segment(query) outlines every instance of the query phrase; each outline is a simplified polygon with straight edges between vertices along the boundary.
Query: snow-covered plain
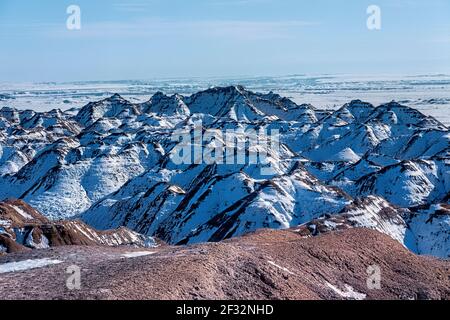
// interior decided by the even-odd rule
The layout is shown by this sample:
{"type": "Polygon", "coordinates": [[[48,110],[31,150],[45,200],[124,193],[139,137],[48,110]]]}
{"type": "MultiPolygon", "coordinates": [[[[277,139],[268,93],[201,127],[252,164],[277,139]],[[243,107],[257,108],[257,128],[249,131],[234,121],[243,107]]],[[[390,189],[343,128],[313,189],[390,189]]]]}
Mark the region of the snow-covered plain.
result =
{"type": "Polygon", "coordinates": [[[272,77],[201,78],[107,81],[74,82],[68,83],[0,83],[0,108],[5,106],[21,109],[31,109],[37,111],[47,111],[57,108],[64,110],[75,108],[80,108],[89,102],[99,100],[110,96],[114,93],[118,93],[131,102],[143,102],[159,90],[167,94],[177,93],[187,95],[215,86],[242,85],[250,90],[261,92],[273,91],[290,98],[298,104],[309,103],[317,108],[330,109],[335,109],[352,100],[358,99],[377,105],[394,100],[415,108],[427,115],[433,116],[446,125],[450,125],[450,75],[441,74],[435,75],[395,75],[357,76],[348,74],[326,75],[295,75],[272,77]]]}

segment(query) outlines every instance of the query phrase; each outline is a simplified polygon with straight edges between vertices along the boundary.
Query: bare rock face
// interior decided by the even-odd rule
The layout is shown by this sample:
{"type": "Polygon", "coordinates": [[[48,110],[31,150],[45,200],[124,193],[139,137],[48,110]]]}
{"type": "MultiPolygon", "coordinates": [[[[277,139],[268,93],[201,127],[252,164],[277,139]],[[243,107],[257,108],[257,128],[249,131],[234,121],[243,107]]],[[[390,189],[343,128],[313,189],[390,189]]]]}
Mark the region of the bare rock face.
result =
{"type": "Polygon", "coordinates": [[[51,222],[37,211],[21,200],[9,200],[4,202],[0,202],[0,245],[3,248],[1,253],[9,253],[27,251],[30,249],[46,249],[51,247],[69,245],[83,245],[92,246],[96,245],[111,246],[127,245],[141,247],[149,247],[156,246],[155,240],[149,236],[144,236],[125,228],[120,228],[116,230],[102,231],[95,230],[79,220],[63,221],[51,222]]]}
{"type": "Polygon", "coordinates": [[[30,258],[30,254],[18,253],[0,259],[0,299],[224,299],[335,299],[339,300],[388,299],[450,299],[450,261],[415,255],[390,237],[376,231],[363,228],[352,228],[339,231],[334,231],[314,237],[306,238],[295,230],[262,230],[252,234],[217,243],[210,243],[176,247],[166,246],[150,249],[125,249],[121,247],[83,247],[73,246],[57,247],[51,250],[38,250],[33,252],[32,260],[27,262],[28,268],[20,272],[11,271],[19,262],[30,258]],[[69,291],[66,286],[66,267],[77,264],[81,269],[82,284],[80,290],[69,291]],[[55,263],[40,268],[33,264],[43,260],[55,263]]]}

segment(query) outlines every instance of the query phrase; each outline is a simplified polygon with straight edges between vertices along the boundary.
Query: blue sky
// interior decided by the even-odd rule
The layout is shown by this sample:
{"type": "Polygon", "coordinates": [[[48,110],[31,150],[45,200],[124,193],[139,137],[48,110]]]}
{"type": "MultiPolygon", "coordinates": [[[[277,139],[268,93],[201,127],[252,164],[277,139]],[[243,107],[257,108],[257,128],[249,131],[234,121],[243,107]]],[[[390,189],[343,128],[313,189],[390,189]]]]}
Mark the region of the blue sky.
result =
{"type": "Polygon", "coordinates": [[[395,74],[450,73],[450,1],[446,0],[306,0],[88,0],[56,1],[0,0],[0,81],[57,81],[142,79],[176,77],[242,76],[333,73],[372,74],[395,74]],[[70,31],[66,29],[66,9],[71,3],[81,7],[82,30],[70,31]],[[382,27],[381,31],[369,31],[366,26],[367,8],[371,3],[381,7],[382,27]]]}

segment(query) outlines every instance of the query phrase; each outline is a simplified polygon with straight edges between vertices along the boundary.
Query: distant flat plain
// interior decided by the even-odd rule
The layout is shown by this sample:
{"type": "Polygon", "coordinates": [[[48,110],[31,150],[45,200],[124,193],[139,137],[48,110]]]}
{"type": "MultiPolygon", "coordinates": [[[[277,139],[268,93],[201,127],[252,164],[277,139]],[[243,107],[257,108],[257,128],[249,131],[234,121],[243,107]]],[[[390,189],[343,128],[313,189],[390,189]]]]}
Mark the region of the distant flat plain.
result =
{"type": "Polygon", "coordinates": [[[294,75],[270,77],[198,78],[185,78],[138,80],[96,81],[85,81],[58,83],[0,83],[0,107],[12,107],[20,109],[31,109],[37,111],[46,111],[57,108],[64,110],[81,107],[89,102],[99,100],[116,93],[133,102],[143,102],[147,100],[157,91],[161,91],[167,94],[177,93],[187,95],[216,86],[241,85],[251,90],[264,93],[272,91],[286,97],[290,98],[298,104],[310,104],[320,109],[335,109],[352,100],[358,99],[372,103],[376,106],[393,100],[417,109],[427,115],[433,116],[448,126],[450,125],[450,75],[441,74],[427,75],[378,75],[374,76],[336,75],[294,75]]]}

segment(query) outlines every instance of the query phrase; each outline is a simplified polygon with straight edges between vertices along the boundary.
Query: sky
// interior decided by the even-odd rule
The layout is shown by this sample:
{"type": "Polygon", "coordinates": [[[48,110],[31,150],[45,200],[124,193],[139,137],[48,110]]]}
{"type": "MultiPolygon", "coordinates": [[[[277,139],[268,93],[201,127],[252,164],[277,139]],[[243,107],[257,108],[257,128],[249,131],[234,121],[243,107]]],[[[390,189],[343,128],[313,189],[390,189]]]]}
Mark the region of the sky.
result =
{"type": "Polygon", "coordinates": [[[0,0],[0,82],[28,82],[149,79],[181,77],[271,76],[275,75],[345,73],[366,75],[379,74],[409,74],[450,73],[450,0],[256,0],[57,0],[0,0]],[[69,15],[66,11],[69,5],[78,5],[81,10],[81,30],[68,30],[66,24],[69,15]],[[381,11],[381,30],[367,29],[368,5],[377,5],[381,11]]]}

